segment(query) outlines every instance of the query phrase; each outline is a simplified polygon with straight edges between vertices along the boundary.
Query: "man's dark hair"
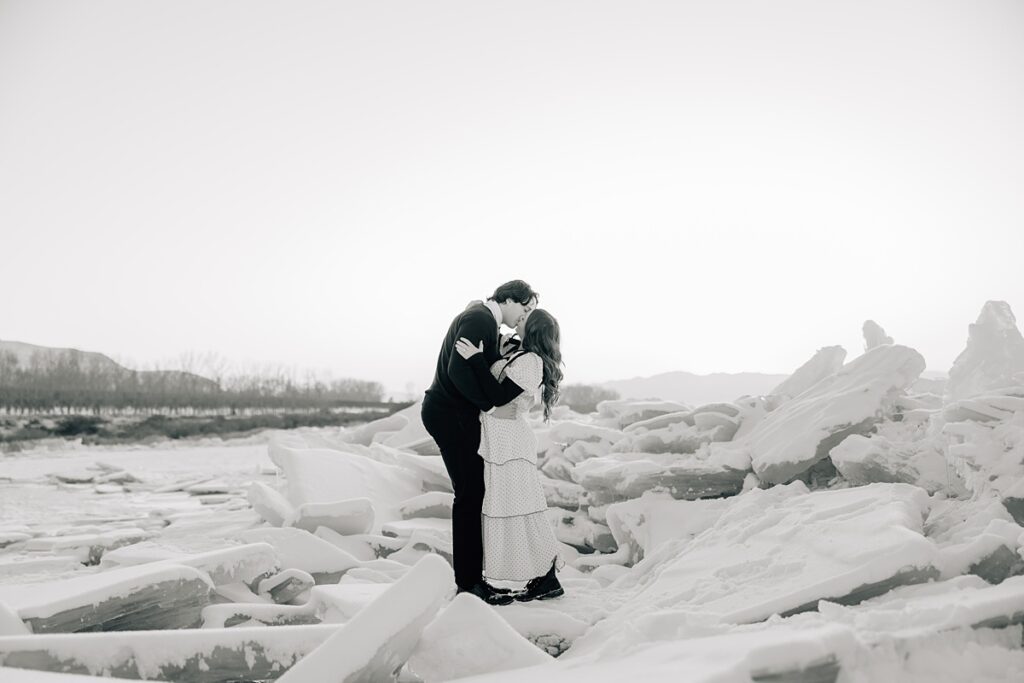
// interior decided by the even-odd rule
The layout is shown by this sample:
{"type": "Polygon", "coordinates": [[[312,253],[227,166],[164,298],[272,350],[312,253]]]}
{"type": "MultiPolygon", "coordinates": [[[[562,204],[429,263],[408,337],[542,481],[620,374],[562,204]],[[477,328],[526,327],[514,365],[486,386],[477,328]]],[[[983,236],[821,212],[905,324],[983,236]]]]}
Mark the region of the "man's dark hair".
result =
{"type": "Polygon", "coordinates": [[[491,299],[501,304],[510,299],[525,306],[531,299],[536,298],[539,302],[539,294],[532,290],[529,284],[521,280],[514,280],[505,283],[497,287],[490,299],[491,299]]]}

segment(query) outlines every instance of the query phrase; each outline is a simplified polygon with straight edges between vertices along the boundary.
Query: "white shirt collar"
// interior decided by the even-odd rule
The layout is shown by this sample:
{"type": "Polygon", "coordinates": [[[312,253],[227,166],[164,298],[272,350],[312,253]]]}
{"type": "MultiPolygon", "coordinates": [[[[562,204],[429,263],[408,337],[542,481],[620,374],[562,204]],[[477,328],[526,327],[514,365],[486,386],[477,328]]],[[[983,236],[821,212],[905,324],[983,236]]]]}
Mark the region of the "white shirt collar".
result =
{"type": "Polygon", "coordinates": [[[500,327],[502,320],[502,316],[500,308],[497,302],[492,300],[488,300],[483,303],[491,312],[495,318],[496,324],[500,327]]]}

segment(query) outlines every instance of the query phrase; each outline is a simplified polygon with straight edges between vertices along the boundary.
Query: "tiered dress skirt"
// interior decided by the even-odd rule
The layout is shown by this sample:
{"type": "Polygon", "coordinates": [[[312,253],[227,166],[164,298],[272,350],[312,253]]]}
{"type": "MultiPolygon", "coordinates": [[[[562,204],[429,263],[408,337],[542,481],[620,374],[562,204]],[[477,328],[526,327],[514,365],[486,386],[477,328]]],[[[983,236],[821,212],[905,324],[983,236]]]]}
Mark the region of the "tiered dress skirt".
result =
{"type": "Polygon", "coordinates": [[[547,514],[547,505],[537,466],[537,440],[524,415],[512,420],[496,418],[484,413],[481,417],[481,445],[480,454],[484,461],[485,493],[483,509],[484,576],[490,580],[525,581],[545,574],[557,560],[559,547],[547,514]]]}

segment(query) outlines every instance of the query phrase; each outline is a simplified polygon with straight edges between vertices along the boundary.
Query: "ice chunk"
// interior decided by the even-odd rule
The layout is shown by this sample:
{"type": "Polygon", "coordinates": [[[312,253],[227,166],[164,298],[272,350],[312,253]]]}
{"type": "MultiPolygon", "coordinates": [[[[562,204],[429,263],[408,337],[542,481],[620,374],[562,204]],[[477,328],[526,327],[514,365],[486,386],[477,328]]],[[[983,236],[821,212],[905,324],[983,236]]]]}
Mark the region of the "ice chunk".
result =
{"type": "Polygon", "coordinates": [[[140,481],[138,477],[128,471],[122,470],[108,470],[104,474],[97,476],[94,480],[95,483],[100,484],[104,483],[115,484],[136,483],[140,481]]]}
{"type": "Polygon", "coordinates": [[[668,413],[630,424],[623,429],[623,434],[640,433],[652,430],[660,429],[683,422],[690,426],[695,425],[692,415],[692,411],[688,410],[668,413]]]}
{"type": "MultiPolygon", "coordinates": [[[[950,464],[963,479],[967,487],[977,495],[996,493],[1013,513],[1024,497],[1024,411],[1019,411],[1009,419],[987,422],[965,421],[945,424],[941,429],[946,442],[946,455],[950,464]]],[[[1024,523],[1024,508],[1020,508],[1018,521],[1024,523]]]]}
{"type": "Polygon", "coordinates": [[[610,445],[622,438],[623,432],[619,430],[592,424],[570,421],[563,421],[552,426],[547,437],[554,443],[568,445],[581,441],[591,443],[605,443],[610,445]]]}
{"type": "Polygon", "coordinates": [[[754,471],[762,481],[775,484],[790,481],[827,456],[830,450],[849,434],[867,432],[892,409],[895,397],[914,382],[925,367],[924,360],[918,352],[905,346],[891,345],[872,349],[770,413],[747,435],[754,471]]]}
{"type": "Polygon", "coordinates": [[[539,477],[544,491],[546,502],[549,507],[557,507],[569,510],[579,510],[586,492],[583,487],[573,482],[558,480],[543,475],[539,477]]]}
{"type": "Polygon", "coordinates": [[[360,561],[368,561],[373,559],[377,556],[370,542],[366,540],[365,535],[349,536],[343,536],[335,531],[324,527],[320,527],[313,533],[318,537],[338,547],[360,561]]]}
{"type": "Polygon", "coordinates": [[[603,456],[609,454],[613,448],[613,444],[606,442],[577,441],[563,448],[559,457],[571,463],[577,463],[590,458],[603,456]]]}
{"type": "Polygon", "coordinates": [[[235,490],[235,487],[222,481],[214,480],[211,480],[200,483],[198,483],[187,486],[184,490],[191,495],[198,496],[216,494],[228,494],[235,490]]]}
{"type": "Polygon", "coordinates": [[[134,680],[127,678],[115,678],[107,676],[91,676],[67,673],[37,671],[17,668],[19,669],[0,669],[0,679],[14,681],[18,683],[113,683],[124,682],[134,680]]]}
{"type": "Polygon", "coordinates": [[[391,415],[368,423],[345,433],[344,439],[353,443],[368,446],[373,442],[374,436],[381,432],[390,433],[398,432],[409,424],[409,420],[407,416],[400,413],[396,413],[391,415]]]}
{"type": "Polygon", "coordinates": [[[423,555],[432,553],[438,555],[450,564],[453,564],[453,546],[450,534],[440,536],[432,531],[425,531],[417,529],[413,531],[401,549],[388,555],[388,559],[399,562],[403,564],[412,565],[419,561],[423,555]]]}
{"type": "Polygon", "coordinates": [[[95,471],[91,471],[87,469],[82,468],[80,469],[69,469],[51,473],[51,477],[57,481],[63,483],[73,484],[92,483],[97,475],[95,471]]]}
{"type": "Polygon", "coordinates": [[[374,527],[374,506],[369,498],[355,498],[328,503],[306,503],[298,506],[292,516],[285,523],[312,532],[319,527],[329,528],[343,535],[368,533],[374,527]]]}
{"type": "Polygon", "coordinates": [[[136,679],[157,679],[171,681],[200,681],[204,683],[229,683],[233,681],[259,681],[275,679],[296,661],[313,650],[339,629],[332,624],[219,629],[188,629],[169,631],[140,631],[134,632],[55,634],[7,637],[0,638],[0,665],[38,670],[61,671],[136,679]]]}
{"type": "Polygon", "coordinates": [[[254,510],[266,521],[274,526],[284,526],[285,520],[294,517],[294,508],[280,492],[261,482],[253,482],[247,489],[248,499],[254,510]]]}
{"type": "Polygon", "coordinates": [[[422,401],[419,401],[395,414],[406,418],[407,424],[383,440],[384,445],[401,449],[414,451],[422,455],[439,455],[439,451],[432,438],[427,432],[422,422],[421,415],[422,401]]]}
{"type": "Polygon", "coordinates": [[[598,415],[611,425],[619,429],[626,427],[631,424],[666,414],[683,412],[689,410],[688,406],[672,401],[641,401],[629,399],[604,400],[597,405],[598,415]]]}
{"type": "Polygon", "coordinates": [[[1024,573],[1024,557],[1020,552],[1024,537],[1024,528],[1015,523],[1005,507],[996,498],[981,498],[970,500],[945,499],[934,502],[924,527],[926,534],[940,547],[936,564],[943,578],[950,578],[967,573],[978,575],[990,583],[998,583],[1012,575],[1024,573]]]}
{"type": "Polygon", "coordinates": [[[747,683],[751,681],[807,683],[835,681],[839,672],[841,656],[864,652],[851,628],[836,624],[779,624],[770,629],[745,630],[698,637],[682,638],[675,636],[659,623],[650,627],[658,630],[623,634],[622,644],[616,648],[583,656],[576,655],[576,645],[553,663],[507,672],[487,674],[464,679],[464,683],[508,683],[525,680],[570,682],[638,680],[644,681],[685,680],[689,683],[747,683]]]}
{"type": "Polygon", "coordinates": [[[263,542],[272,546],[278,555],[282,567],[300,569],[312,574],[317,583],[336,583],[345,572],[360,564],[358,560],[334,545],[306,531],[295,528],[268,528],[250,529],[239,533],[238,538],[249,543],[263,542]]]}
{"type": "Polygon", "coordinates": [[[946,460],[943,440],[928,435],[928,423],[903,422],[884,422],[877,427],[877,432],[869,436],[854,434],[847,437],[829,452],[830,459],[846,480],[855,485],[877,482],[910,483],[920,486],[930,492],[945,491],[955,494],[963,494],[967,491],[959,476],[946,460]]]}
{"type": "Polygon", "coordinates": [[[622,606],[573,645],[589,652],[607,647],[619,634],[642,631],[649,615],[666,610],[679,611],[682,621],[698,619],[700,623],[751,623],[776,614],[790,614],[814,608],[820,599],[852,604],[883,593],[899,585],[922,582],[937,576],[935,546],[920,533],[929,500],[924,490],[904,484],[874,484],[863,487],[807,493],[806,486],[799,482],[787,486],[753,490],[734,498],[713,526],[694,538],[663,543],[614,585],[621,591],[622,606]]]}
{"type": "Polygon", "coordinates": [[[182,565],[192,567],[206,573],[216,586],[240,582],[250,583],[260,577],[275,572],[279,565],[276,551],[271,544],[260,542],[239,545],[198,553],[189,552],[162,541],[135,544],[109,552],[104,556],[101,567],[131,566],[149,563],[161,563],[165,565],[182,565]]]}
{"type": "Polygon", "coordinates": [[[737,431],[740,425],[740,421],[738,417],[738,409],[736,416],[731,416],[722,412],[711,410],[706,410],[702,412],[694,411],[693,416],[695,424],[695,428],[702,431],[708,431],[715,430],[716,432],[712,438],[716,441],[727,441],[733,438],[737,431]]]}
{"type": "Polygon", "coordinates": [[[868,320],[863,323],[862,330],[865,342],[865,352],[879,346],[893,344],[894,342],[893,338],[887,335],[884,330],[879,324],[872,320],[868,320]]]}
{"type": "Polygon", "coordinates": [[[548,508],[547,513],[548,519],[552,523],[557,540],[585,553],[590,553],[595,551],[607,553],[616,551],[617,546],[607,526],[593,521],[583,512],[568,511],[558,508],[548,508]]]}
{"type": "Polygon", "coordinates": [[[327,503],[365,497],[373,501],[375,513],[375,528],[384,523],[401,519],[398,508],[402,501],[422,493],[422,478],[400,466],[382,463],[368,457],[325,449],[297,450],[271,444],[271,450],[275,452],[275,460],[284,470],[287,481],[289,501],[296,506],[312,503],[327,503]]]}
{"type": "Polygon", "coordinates": [[[541,651],[513,629],[496,611],[474,596],[460,594],[425,629],[409,660],[408,668],[425,682],[442,681],[490,672],[509,670],[551,662],[553,658],[541,651]]]}
{"type": "Polygon", "coordinates": [[[306,572],[296,569],[288,569],[259,581],[257,588],[257,593],[268,597],[276,603],[288,603],[304,592],[312,588],[315,584],[313,577],[306,572]]]}
{"type": "Polygon", "coordinates": [[[1024,338],[1019,330],[1009,305],[1003,301],[987,301],[976,322],[969,326],[969,335],[965,349],[958,356],[949,372],[949,377],[945,387],[947,401],[974,396],[985,392],[1019,383],[1013,376],[1024,372],[1024,338]]]}
{"type": "Polygon", "coordinates": [[[369,605],[388,590],[391,582],[383,583],[351,583],[317,586],[312,589],[309,605],[315,605],[315,611],[325,622],[336,623],[345,623],[352,619],[356,614],[369,605]]]}
{"type": "Polygon", "coordinates": [[[20,554],[16,555],[0,555],[0,579],[4,582],[15,579],[27,582],[41,579],[82,569],[82,564],[79,558],[72,555],[55,555],[20,554]]]}
{"type": "MultiPolygon", "coordinates": [[[[695,453],[702,446],[716,439],[714,431],[710,432],[684,422],[678,422],[666,427],[629,433],[613,445],[612,451],[622,453],[636,452],[651,453],[695,453]]],[[[735,425],[728,429],[730,434],[735,432],[735,425]]]]}
{"type": "Polygon", "coordinates": [[[0,602],[0,636],[4,636],[23,635],[31,633],[29,628],[15,611],[4,602],[0,602]]]}
{"type": "Polygon", "coordinates": [[[694,454],[615,453],[604,457],[590,459],[577,464],[572,471],[573,478],[591,494],[591,501],[596,504],[636,498],[649,490],[663,490],[680,499],[692,499],[736,494],[741,490],[747,470],[715,464],[694,454]]]}
{"type": "Polygon", "coordinates": [[[421,480],[421,487],[423,491],[443,491],[452,492],[452,484],[446,468],[439,453],[431,454],[420,454],[382,444],[375,444],[368,450],[368,457],[384,464],[394,466],[411,473],[421,480]]]}
{"type": "Polygon", "coordinates": [[[730,504],[730,500],[725,498],[689,501],[675,499],[667,493],[646,492],[639,498],[609,505],[606,514],[607,523],[618,547],[629,547],[629,564],[637,562],[663,544],[669,541],[691,539],[714,525],[730,504]]]}
{"type": "Polygon", "coordinates": [[[919,637],[921,633],[966,628],[1000,628],[1024,622],[1024,576],[1011,577],[995,587],[974,576],[964,576],[945,581],[896,589],[888,594],[852,607],[823,602],[819,607],[822,616],[831,621],[854,627],[862,636],[875,642],[897,638],[919,637]]]}
{"type": "Polygon", "coordinates": [[[118,548],[136,543],[152,536],[151,532],[136,528],[125,528],[112,530],[100,533],[39,537],[33,538],[25,543],[25,549],[31,551],[74,551],[81,562],[88,564],[98,564],[105,552],[118,548]]]}
{"type": "Polygon", "coordinates": [[[418,517],[437,518],[444,518],[451,519],[452,510],[454,499],[454,494],[441,491],[433,491],[408,499],[400,504],[399,509],[402,519],[410,519],[418,517]]]}
{"type": "Polygon", "coordinates": [[[393,675],[404,664],[415,647],[425,626],[431,621],[454,588],[452,569],[440,558],[428,555],[379,597],[359,612],[318,648],[301,660],[279,679],[281,683],[319,683],[366,680],[383,680],[393,675]]]}
{"type": "Polygon", "coordinates": [[[776,403],[781,403],[799,395],[840,370],[847,354],[846,350],[840,346],[832,346],[819,349],[814,356],[797,369],[793,374],[773,389],[769,394],[774,397],[776,403]]]}
{"type": "Polygon", "coordinates": [[[28,540],[32,538],[32,534],[19,531],[0,530],[0,548],[4,548],[10,545],[28,540]]]}
{"type": "Polygon", "coordinates": [[[204,573],[192,568],[179,565],[148,566],[144,565],[48,582],[44,591],[36,584],[0,586],[0,602],[6,602],[36,634],[69,632],[188,628],[199,623],[200,612],[210,601],[213,584],[204,573]]]}

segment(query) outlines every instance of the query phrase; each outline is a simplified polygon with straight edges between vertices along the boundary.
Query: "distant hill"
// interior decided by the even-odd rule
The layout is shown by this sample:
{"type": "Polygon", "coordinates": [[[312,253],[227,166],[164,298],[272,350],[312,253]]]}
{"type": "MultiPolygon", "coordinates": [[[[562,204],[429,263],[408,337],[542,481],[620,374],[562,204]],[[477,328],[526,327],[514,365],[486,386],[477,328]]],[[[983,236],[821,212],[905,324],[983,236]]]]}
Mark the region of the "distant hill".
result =
{"type": "Polygon", "coordinates": [[[53,365],[63,362],[72,362],[83,372],[122,376],[135,375],[141,378],[154,379],[165,379],[171,382],[178,381],[185,381],[196,390],[215,392],[220,390],[216,382],[201,376],[181,371],[137,371],[126,368],[104,354],[69,348],[48,347],[21,342],[0,340],[0,357],[13,355],[17,360],[16,366],[23,371],[42,365],[53,365]]]}
{"type": "Polygon", "coordinates": [[[623,398],[653,398],[683,402],[693,406],[714,402],[730,402],[741,396],[766,394],[790,375],[779,374],[751,373],[716,373],[701,375],[680,371],[675,371],[652,376],[606,382],[600,385],[619,392],[623,398]]]}

